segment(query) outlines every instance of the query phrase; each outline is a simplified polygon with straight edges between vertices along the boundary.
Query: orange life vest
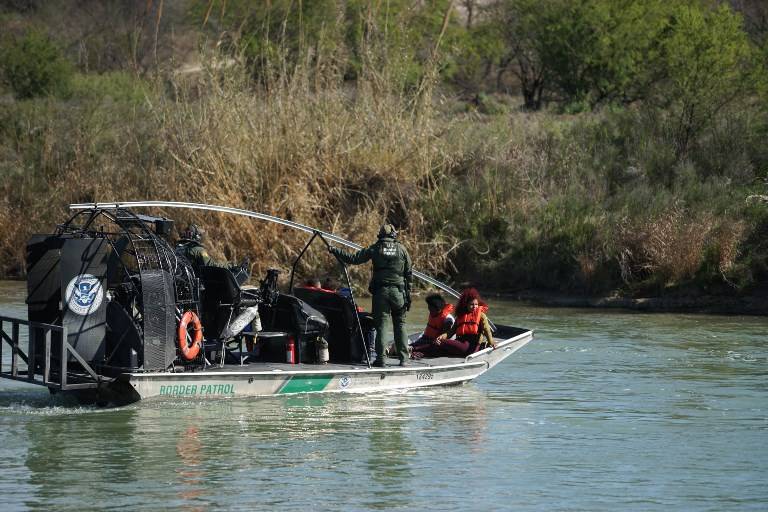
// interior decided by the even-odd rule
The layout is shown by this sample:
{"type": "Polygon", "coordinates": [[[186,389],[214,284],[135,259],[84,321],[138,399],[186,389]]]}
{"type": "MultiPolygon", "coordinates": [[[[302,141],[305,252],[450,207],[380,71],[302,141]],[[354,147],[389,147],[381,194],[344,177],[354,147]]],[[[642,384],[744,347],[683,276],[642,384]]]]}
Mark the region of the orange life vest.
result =
{"type": "Polygon", "coordinates": [[[444,332],[445,328],[445,321],[448,315],[453,312],[454,308],[452,304],[446,304],[441,311],[434,315],[430,314],[428,320],[427,326],[424,331],[424,335],[425,337],[434,339],[444,332]]]}
{"type": "Polygon", "coordinates": [[[473,312],[468,312],[458,316],[456,321],[457,323],[456,336],[475,335],[479,334],[479,328],[481,315],[489,310],[486,305],[481,305],[473,312]]]}

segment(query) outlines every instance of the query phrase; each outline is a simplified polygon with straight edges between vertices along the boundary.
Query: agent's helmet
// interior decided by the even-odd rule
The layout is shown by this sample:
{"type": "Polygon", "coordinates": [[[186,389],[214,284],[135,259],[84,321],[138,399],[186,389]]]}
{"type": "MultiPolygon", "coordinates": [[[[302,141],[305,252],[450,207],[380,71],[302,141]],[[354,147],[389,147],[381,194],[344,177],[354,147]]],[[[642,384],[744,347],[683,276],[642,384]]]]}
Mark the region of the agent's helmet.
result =
{"type": "Polygon", "coordinates": [[[188,240],[201,241],[205,232],[195,224],[190,224],[187,228],[182,235],[183,238],[188,240]]]}
{"type": "Polygon", "coordinates": [[[393,239],[397,237],[397,231],[392,224],[385,224],[381,226],[378,235],[378,239],[385,238],[393,238],[393,239]]]}

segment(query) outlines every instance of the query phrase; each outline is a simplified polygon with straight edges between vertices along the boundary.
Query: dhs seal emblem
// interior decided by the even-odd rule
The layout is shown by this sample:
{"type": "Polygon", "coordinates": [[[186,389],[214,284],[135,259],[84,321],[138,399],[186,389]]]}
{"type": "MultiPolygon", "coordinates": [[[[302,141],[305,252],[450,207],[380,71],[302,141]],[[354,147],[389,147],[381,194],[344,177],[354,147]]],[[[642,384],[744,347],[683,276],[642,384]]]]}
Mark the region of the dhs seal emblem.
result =
{"type": "Polygon", "coordinates": [[[82,274],[73,278],[66,287],[65,298],[68,308],[73,312],[79,315],[84,316],[99,309],[103,300],[104,295],[100,280],[91,274],[82,274]]]}

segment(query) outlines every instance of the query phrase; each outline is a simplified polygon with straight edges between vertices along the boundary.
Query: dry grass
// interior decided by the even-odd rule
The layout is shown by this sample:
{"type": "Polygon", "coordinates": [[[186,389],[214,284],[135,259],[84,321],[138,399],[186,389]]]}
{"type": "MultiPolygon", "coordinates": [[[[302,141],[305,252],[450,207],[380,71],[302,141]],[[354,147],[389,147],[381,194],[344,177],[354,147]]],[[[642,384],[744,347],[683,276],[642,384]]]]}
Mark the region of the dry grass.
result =
{"type": "MultiPolygon", "coordinates": [[[[441,146],[433,119],[417,119],[406,97],[361,81],[354,91],[340,81],[316,91],[301,72],[276,87],[253,89],[244,69],[233,67],[209,71],[194,82],[173,82],[173,95],[159,94],[148,98],[145,104],[129,112],[113,105],[101,112],[97,106],[53,106],[32,113],[29,121],[39,133],[35,139],[20,142],[29,153],[21,164],[27,168],[36,192],[13,194],[28,178],[12,180],[3,187],[8,203],[0,217],[5,225],[2,250],[15,252],[2,260],[15,261],[31,231],[49,231],[65,214],[68,202],[152,199],[201,202],[259,211],[330,231],[362,244],[373,241],[379,226],[386,220],[399,226],[419,268],[433,273],[441,263],[432,257],[453,240],[425,250],[415,242],[431,230],[429,220],[413,213],[426,178],[437,168],[444,168],[454,158],[453,149],[441,146]],[[22,211],[42,212],[31,224],[13,225],[12,217],[22,211]],[[39,209],[44,200],[50,201],[50,209],[39,209]],[[56,121],[60,114],[66,122],[56,121]]],[[[237,261],[247,255],[257,262],[256,273],[293,257],[306,241],[308,235],[250,219],[175,210],[159,212],[175,219],[179,226],[193,220],[207,227],[213,255],[237,261]]],[[[312,251],[305,260],[308,271],[333,265],[323,251],[312,251]]],[[[364,279],[367,270],[357,269],[364,279]]]]}
{"type": "MultiPolygon", "coordinates": [[[[106,101],[17,103],[0,116],[0,255],[5,275],[20,273],[27,239],[33,232],[49,232],[66,217],[68,203],[93,201],[164,200],[210,203],[263,212],[329,231],[361,244],[372,242],[382,221],[396,223],[418,269],[437,276],[456,275],[470,266],[496,265],[496,275],[510,275],[503,262],[518,268],[521,262],[534,261],[555,226],[564,248],[554,256],[566,282],[578,281],[588,288],[600,287],[616,255],[626,283],[653,278],[672,285],[696,275],[708,250],[717,250],[720,273],[733,267],[746,229],[744,222],[731,225],[714,217],[705,206],[689,209],[677,206],[630,215],[614,233],[614,214],[602,208],[610,189],[589,145],[601,146],[600,138],[582,140],[574,127],[600,123],[600,114],[585,114],[576,121],[551,114],[514,112],[493,118],[451,108],[449,99],[437,98],[434,105],[447,101],[441,108],[427,108],[403,91],[388,86],[380,73],[362,72],[354,86],[332,73],[322,77],[300,68],[265,85],[255,85],[244,67],[210,65],[201,73],[166,78],[139,105],[106,101]],[[490,253],[496,243],[512,253],[521,246],[517,261],[506,260],[503,252],[490,253]],[[575,202],[574,208],[551,207],[575,202]]],[[[155,211],[175,220],[180,227],[193,220],[206,228],[212,255],[236,262],[249,255],[258,276],[273,265],[287,269],[309,235],[252,219],[191,211],[155,211]]],[[[303,259],[303,274],[323,275],[336,266],[320,243],[303,259]]],[[[356,283],[367,283],[368,265],[351,269],[356,283]]],[[[519,270],[521,283],[537,270],[519,270]]]]}
{"type": "Polygon", "coordinates": [[[25,266],[25,257],[26,247],[25,243],[19,243],[19,241],[27,239],[29,226],[21,212],[9,204],[8,200],[0,200],[0,233],[2,233],[2,237],[0,237],[0,262],[2,262],[1,272],[6,275],[16,275],[24,272],[25,266]]]}
{"type": "Polygon", "coordinates": [[[710,213],[696,213],[675,204],[661,214],[636,224],[624,223],[620,229],[619,240],[619,257],[623,276],[627,282],[640,280],[652,274],[659,284],[674,285],[694,277],[701,268],[708,250],[714,251],[719,271],[723,273],[732,267],[738,252],[738,248],[744,237],[745,227],[742,222],[732,223],[727,219],[716,220],[710,213]]]}
{"type": "Polygon", "coordinates": [[[744,240],[747,229],[743,220],[721,224],[713,234],[713,244],[717,251],[717,267],[721,274],[725,275],[734,268],[737,259],[740,254],[740,245],[744,240]]]}

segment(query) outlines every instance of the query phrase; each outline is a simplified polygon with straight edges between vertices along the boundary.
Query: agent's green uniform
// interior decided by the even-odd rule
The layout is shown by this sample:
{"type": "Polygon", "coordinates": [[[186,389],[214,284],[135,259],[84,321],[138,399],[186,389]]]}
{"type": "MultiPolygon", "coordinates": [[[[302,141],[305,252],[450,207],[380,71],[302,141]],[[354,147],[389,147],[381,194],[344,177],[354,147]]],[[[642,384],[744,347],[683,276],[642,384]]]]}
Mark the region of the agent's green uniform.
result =
{"type": "Polygon", "coordinates": [[[410,295],[412,279],[412,266],[411,259],[405,247],[395,240],[396,232],[391,226],[384,226],[379,234],[379,241],[353,254],[332,247],[329,251],[344,263],[357,265],[371,260],[373,264],[373,272],[369,290],[372,294],[372,314],[376,330],[375,349],[378,356],[377,365],[383,366],[384,342],[386,337],[385,328],[391,314],[398,357],[402,363],[409,358],[405,328],[406,311],[410,308],[410,295]]]}
{"type": "Polygon", "coordinates": [[[195,273],[199,276],[201,266],[210,266],[230,269],[236,281],[239,285],[243,285],[250,276],[249,262],[247,258],[240,266],[227,263],[222,263],[215,260],[210,256],[204,246],[197,240],[183,238],[177,244],[174,250],[179,255],[184,257],[190,262],[195,273]]]}
{"type": "Polygon", "coordinates": [[[175,248],[176,253],[185,257],[192,265],[194,270],[198,272],[200,267],[205,266],[213,266],[225,268],[229,268],[230,266],[218,262],[211,258],[204,246],[199,242],[195,240],[185,239],[181,239],[177,244],[175,248]]]}

